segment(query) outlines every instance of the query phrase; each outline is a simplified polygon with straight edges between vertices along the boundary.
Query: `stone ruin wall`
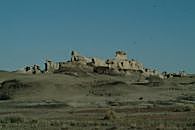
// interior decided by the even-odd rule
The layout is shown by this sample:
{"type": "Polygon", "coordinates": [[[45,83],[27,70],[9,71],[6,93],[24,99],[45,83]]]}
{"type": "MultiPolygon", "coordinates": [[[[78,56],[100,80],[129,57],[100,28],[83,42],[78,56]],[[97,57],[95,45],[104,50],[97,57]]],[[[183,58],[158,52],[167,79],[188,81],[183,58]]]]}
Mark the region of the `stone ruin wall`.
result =
{"type": "MultiPolygon", "coordinates": [[[[71,53],[71,57],[70,61],[60,62],[54,62],[50,60],[46,60],[45,65],[44,73],[50,73],[59,72],[64,70],[65,67],[67,71],[68,68],[78,67],[82,68],[87,71],[92,69],[93,67],[94,72],[107,74],[116,73],[123,73],[128,75],[129,74],[133,71],[140,72],[146,77],[155,75],[161,77],[161,78],[166,77],[167,73],[166,75],[164,75],[157,71],[144,68],[144,67],[142,64],[135,60],[128,60],[128,57],[126,53],[122,51],[118,51],[115,53],[115,57],[113,59],[103,60],[98,58],[92,57],[94,58],[86,57],[81,55],[77,52],[76,51],[72,51],[71,53]]],[[[37,65],[33,65],[35,66],[28,67],[28,66],[22,71],[20,72],[27,73],[32,73],[34,74],[41,73],[40,67],[37,65]]]]}
{"type": "Polygon", "coordinates": [[[127,54],[125,52],[121,51],[117,51],[115,55],[115,59],[118,60],[128,60],[127,54]]]}
{"type": "Polygon", "coordinates": [[[48,72],[54,72],[54,71],[59,69],[59,63],[58,62],[54,62],[50,60],[46,60],[45,65],[45,70],[43,71],[48,72]]]}
{"type": "Polygon", "coordinates": [[[42,73],[42,72],[39,65],[35,64],[31,66],[25,66],[25,67],[21,69],[16,71],[16,72],[20,73],[31,74],[37,74],[42,73]]]}
{"type": "Polygon", "coordinates": [[[116,55],[114,59],[109,59],[105,62],[108,64],[109,68],[117,70],[134,70],[136,71],[143,70],[143,65],[138,62],[134,60],[128,60],[127,55],[126,53],[121,51],[117,51],[116,54],[116,55]]]}

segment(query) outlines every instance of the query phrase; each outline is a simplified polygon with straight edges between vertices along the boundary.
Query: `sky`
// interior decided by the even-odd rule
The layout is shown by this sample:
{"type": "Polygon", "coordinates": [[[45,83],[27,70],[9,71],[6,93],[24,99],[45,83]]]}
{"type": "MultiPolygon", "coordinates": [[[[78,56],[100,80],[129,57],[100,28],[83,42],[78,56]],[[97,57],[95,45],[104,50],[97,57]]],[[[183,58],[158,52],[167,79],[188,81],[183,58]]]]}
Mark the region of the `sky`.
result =
{"type": "Polygon", "coordinates": [[[143,63],[145,67],[156,69],[162,72],[163,71],[176,72],[183,70],[189,73],[195,73],[195,4],[195,0],[0,0],[0,70],[15,70],[31,64],[43,64],[46,58],[56,61],[62,61],[69,60],[71,50],[76,50],[83,55],[102,58],[102,59],[113,58],[115,55],[115,51],[122,50],[128,53],[129,59],[135,59],[143,63]]]}

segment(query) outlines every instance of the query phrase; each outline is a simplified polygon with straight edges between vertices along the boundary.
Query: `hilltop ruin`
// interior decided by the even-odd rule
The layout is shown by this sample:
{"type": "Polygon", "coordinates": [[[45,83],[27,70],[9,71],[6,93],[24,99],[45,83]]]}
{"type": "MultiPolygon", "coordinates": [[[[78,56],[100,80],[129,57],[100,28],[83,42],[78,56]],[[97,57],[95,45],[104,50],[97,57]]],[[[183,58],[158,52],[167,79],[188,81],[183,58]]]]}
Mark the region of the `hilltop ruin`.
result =
{"type": "Polygon", "coordinates": [[[134,73],[135,72],[139,73],[145,77],[154,76],[156,76],[162,79],[171,77],[175,75],[176,76],[183,76],[185,75],[184,71],[183,73],[176,74],[172,74],[165,72],[161,73],[155,70],[149,69],[144,67],[143,64],[133,59],[129,60],[128,57],[127,53],[123,51],[118,51],[115,53],[115,57],[110,59],[104,60],[94,57],[87,57],[82,55],[75,51],[72,51],[70,60],[66,61],[59,62],[55,62],[51,60],[46,60],[45,62],[45,66],[44,70],[41,70],[39,65],[28,66],[23,69],[24,70],[19,72],[35,74],[40,73],[78,73],[76,72],[91,73],[105,74],[114,75],[130,75],[134,73]]]}

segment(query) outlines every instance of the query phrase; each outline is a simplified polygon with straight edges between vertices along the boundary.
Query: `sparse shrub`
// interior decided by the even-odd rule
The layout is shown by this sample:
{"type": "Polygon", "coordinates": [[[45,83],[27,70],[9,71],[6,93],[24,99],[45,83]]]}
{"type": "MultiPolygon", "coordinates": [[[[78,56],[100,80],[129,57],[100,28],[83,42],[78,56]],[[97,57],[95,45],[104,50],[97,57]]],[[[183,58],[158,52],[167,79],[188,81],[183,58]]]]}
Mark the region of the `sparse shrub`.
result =
{"type": "Polygon", "coordinates": [[[194,109],[193,105],[187,104],[188,105],[182,104],[184,105],[181,104],[177,106],[176,107],[174,110],[174,112],[183,112],[192,111],[194,109]]]}
{"type": "Polygon", "coordinates": [[[30,87],[30,85],[24,84],[21,82],[15,79],[11,80],[3,81],[5,82],[1,83],[0,92],[0,100],[7,100],[11,99],[11,98],[14,94],[16,90],[21,90],[23,88],[30,87]]]}
{"type": "Polygon", "coordinates": [[[131,129],[135,129],[137,126],[137,124],[135,123],[131,123],[130,126],[131,129]]]}
{"type": "Polygon", "coordinates": [[[104,120],[113,120],[117,119],[117,115],[116,112],[112,111],[114,110],[109,110],[107,111],[106,112],[106,113],[104,117],[104,120]]]}
{"type": "Polygon", "coordinates": [[[69,128],[67,127],[62,127],[61,130],[69,130],[69,128]]]}
{"type": "Polygon", "coordinates": [[[99,126],[95,126],[92,130],[100,130],[99,126]]]}
{"type": "Polygon", "coordinates": [[[117,130],[117,127],[113,126],[113,127],[105,129],[108,130],[117,130]]]}
{"type": "Polygon", "coordinates": [[[149,81],[148,85],[154,87],[161,86],[159,85],[163,84],[163,81],[160,77],[156,76],[150,76],[145,79],[149,81]]]}
{"type": "Polygon", "coordinates": [[[10,95],[8,93],[2,92],[0,95],[0,100],[7,100],[11,99],[10,95]]]}
{"type": "Polygon", "coordinates": [[[62,126],[63,124],[61,121],[57,120],[53,121],[51,121],[50,125],[53,126],[62,126]]]}
{"type": "Polygon", "coordinates": [[[76,126],[76,122],[73,122],[73,120],[70,124],[70,126],[76,126]]]}
{"type": "Polygon", "coordinates": [[[38,120],[34,119],[33,119],[28,122],[32,124],[37,124],[38,122],[38,120]]]}
{"type": "Polygon", "coordinates": [[[193,95],[184,95],[177,97],[178,100],[182,100],[193,101],[195,100],[195,96],[193,95]]]}
{"type": "Polygon", "coordinates": [[[157,126],[156,130],[164,130],[166,128],[164,124],[160,123],[158,127],[157,126]]]}
{"type": "Polygon", "coordinates": [[[163,80],[159,77],[154,75],[152,75],[150,76],[145,79],[151,82],[158,82],[163,80]]]}
{"type": "Polygon", "coordinates": [[[5,117],[0,120],[0,123],[24,123],[24,121],[25,121],[23,117],[17,116],[7,116],[9,117],[5,117]]]}

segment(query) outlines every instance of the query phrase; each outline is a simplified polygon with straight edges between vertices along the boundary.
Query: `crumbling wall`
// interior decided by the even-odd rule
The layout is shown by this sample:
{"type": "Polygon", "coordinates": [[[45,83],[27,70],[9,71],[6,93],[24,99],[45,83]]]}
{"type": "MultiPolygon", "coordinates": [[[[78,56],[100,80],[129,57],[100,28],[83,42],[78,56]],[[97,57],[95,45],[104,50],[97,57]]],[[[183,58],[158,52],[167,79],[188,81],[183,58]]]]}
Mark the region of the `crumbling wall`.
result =
{"type": "Polygon", "coordinates": [[[164,79],[166,77],[164,75],[156,70],[149,69],[145,68],[143,72],[143,74],[145,77],[156,76],[160,78],[160,79],[164,79]]]}
{"type": "Polygon", "coordinates": [[[109,71],[109,67],[103,66],[96,66],[98,67],[94,67],[94,72],[101,74],[109,74],[110,70],[109,71]]]}
{"type": "MultiPolygon", "coordinates": [[[[148,69],[145,69],[142,64],[135,60],[128,60],[128,57],[126,53],[122,51],[117,51],[115,56],[113,59],[103,60],[96,58],[91,58],[80,55],[78,52],[74,51],[72,51],[71,54],[71,59],[70,61],[62,62],[54,62],[50,60],[46,60],[45,64],[45,68],[44,72],[50,72],[52,73],[65,71],[67,72],[70,70],[84,73],[84,71],[89,72],[94,72],[108,74],[112,74],[110,73],[117,74],[132,74],[132,72],[138,72],[142,74],[142,75],[146,77],[154,75],[156,76],[163,77],[161,78],[166,77],[167,74],[162,74],[156,71],[148,69]]],[[[41,73],[40,67],[37,65],[33,65],[35,66],[28,66],[21,71],[21,72],[26,73],[36,74],[37,73],[41,73]]],[[[172,77],[172,75],[175,76],[176,75],[183,76],[187,75],[183,72],[178,73],[180,74],[170,74],[172,77]]],[[[168,74],[167,78],[169,76],[168,74]]]]}
{"type": "Polygon", "coordinates": [[[59,69],[59,63],[54,62],[50,60],[46,60],[45,65],[45,72],[54,72],[54,71],[59,69]]]}
{"type": "Polygon", "coordinates": [[[134,60],[128,60],[127,58],[127,54],[125,52],[119,51],[115,53],[117,54],[116,55],[115,59],[108,59],[106,62],[106,63],[109,67],[110,68],[116,70],[121,70],[119,71],[123,70],[126,71],[130,70],[143,71],[143,65],[140,63],[134,60]]]}
{"type": "Polygon", "coordinates": [[[92,58],[91,65],[92,63],[92,65],[97,67],[98,66],[102,66],[107,67],[108,66],[105,61],[97,58],[92,58]]]}
{"type": "Polygon", "coordinates": [[[35,64],[32,68],[32,72],[33,74],[37,74],[41,73],[41,70],[39,65],[35,64]]]}
{"type": "Polygon", "coordinates": [[[128,70],[132,69],[130,65],[128,60],[125,60],[117,63],[118,69],[123,70],[128,70]]]}
{"type": "Polygon", "coordinates": [[[117,51],[115,57],[116,60],[128,60],[127,55],[125,52],[121,51],[117,51]]]}
{"type": "Polygon", "coordinates": [[[22,69],[15,71],[19,73],[32,74],[37,74],[41,73],[41,70],[39,65],[35,64],[31,66],[27,66],[22,69]]]}
{"type": "Polygon", "coordinates": [[[143,70],[143,68],[144,68],[142,64],[137,61],[133,60],[131,60],[130,62],[129,60],[130,68],[133,70],[143,70]]]}
{"type": "Polygon", "coordinates": [[[74,63],[81,64],[85,64],[86,65],[88,63],[92,62],[92,59],[84,56],[81,56],[78,52],[74,51],[72,51],[71,54],[71,62],[74,63]]]}
{"type": "Polygon", "coordinates": [[[110,69],[118,69],[118,65],[116,60],[108,59],[106,62],[106,63],[110,69]]]}

